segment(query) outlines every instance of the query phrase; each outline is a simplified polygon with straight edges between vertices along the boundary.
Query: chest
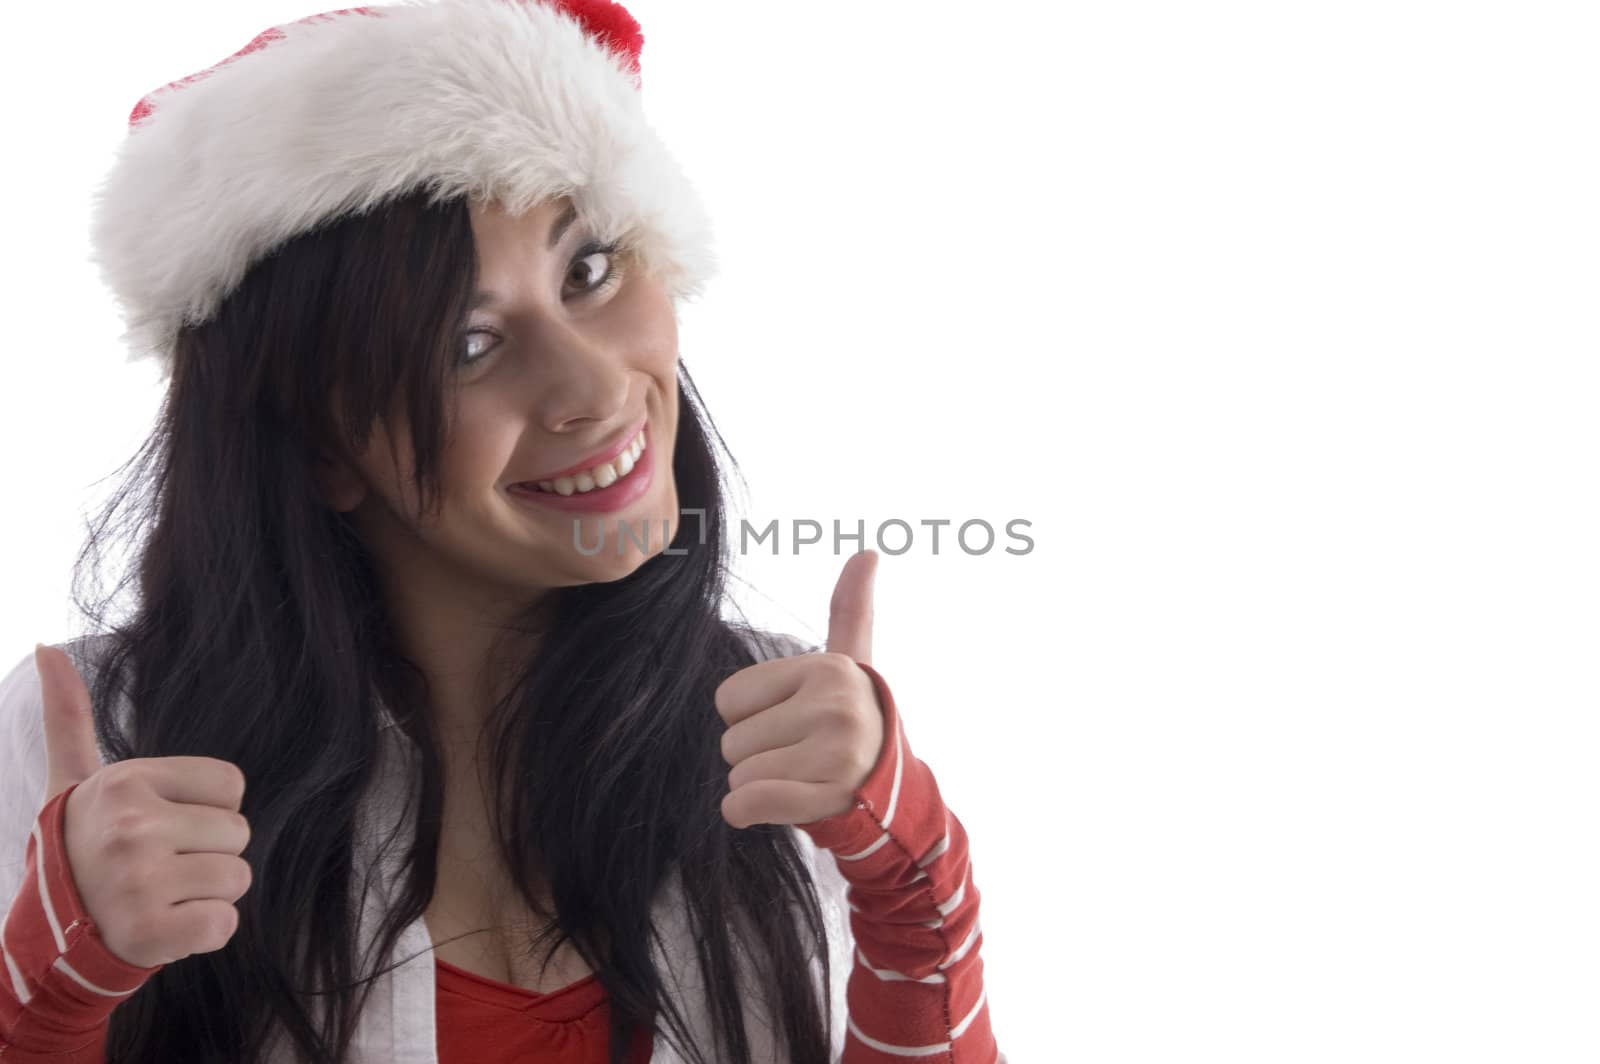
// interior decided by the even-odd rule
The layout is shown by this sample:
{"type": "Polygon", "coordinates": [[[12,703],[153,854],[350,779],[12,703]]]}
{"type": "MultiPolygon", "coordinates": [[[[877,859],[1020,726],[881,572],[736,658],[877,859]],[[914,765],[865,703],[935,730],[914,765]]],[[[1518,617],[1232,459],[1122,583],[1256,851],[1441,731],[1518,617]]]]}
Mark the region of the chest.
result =
{"type": "MultiPolygon", "coordinates": [[[[435,889],[423,915],[437,959],[486,978],[544,994],[561,989],[593,974],[572,943],[564,941],[544,965],[548,942],[534,949],[534,938],[551,923],[528,904],[509,876],[489,835],[483,806],[456,793],[447,795],[437,858],[435,889]]],[[[535,884],[535,895],[544,909],[554,911],[548,893],[535,884]]]]}
{"type": "Polygon", "coordinates": [[[423,915],[438,959],[486,978],[540,993],[554,992],[590,976],[593,971],[568,941],[558,946],[547,967],[542,964],[547,946],[533,950],[533,938],[545,925],[528,907],[507,908],[473,896],[473,891],[442,881],[423,915]]]}

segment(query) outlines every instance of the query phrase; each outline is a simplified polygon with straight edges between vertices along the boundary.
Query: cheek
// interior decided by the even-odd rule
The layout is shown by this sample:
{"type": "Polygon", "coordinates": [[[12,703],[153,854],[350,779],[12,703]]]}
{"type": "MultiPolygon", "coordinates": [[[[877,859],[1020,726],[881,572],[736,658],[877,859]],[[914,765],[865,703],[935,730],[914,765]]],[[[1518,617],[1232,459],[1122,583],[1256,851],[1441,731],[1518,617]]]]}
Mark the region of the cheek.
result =
{"type": "Polygon", "coordinates": [[[502,410],[496,410],[485,404],[475,406],[464,404],[457,412],[453,435],[441,458],[442,487],[446,498],[480,500],[486,491],[493,491],[516,448],[521,427],[502,410]]]}
{"type": "Polygon", "coordinates": [[[638,283],[630,295],[620,325],[628,349],[633,352],[635,366],[660,380],[675,381],[678,356],[677,322],[674,307],[664,287],[652,277],[638,283]]]}

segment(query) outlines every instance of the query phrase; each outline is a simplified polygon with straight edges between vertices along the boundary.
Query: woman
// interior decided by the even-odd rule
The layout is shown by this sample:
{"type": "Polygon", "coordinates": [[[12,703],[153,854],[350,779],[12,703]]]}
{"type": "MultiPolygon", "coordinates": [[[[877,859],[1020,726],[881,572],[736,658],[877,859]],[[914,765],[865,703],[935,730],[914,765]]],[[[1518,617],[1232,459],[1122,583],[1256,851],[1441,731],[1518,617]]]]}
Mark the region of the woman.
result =
{"type": "Polygon", "coordinates": [[[449,0],[325,13],[267,31],[226,61],[142,99],[94,219],[95,254],[127,314],[133,355],[160,359],[170,388],[155,432],[89,541],[81,578],[121,514],[138,536],[130,618],[107,620],[116,592],[79,602],[103,633],[35,653],[0,683],[5,864],[0,1054],[9,1060],[224,1061],[845,1061],[998,1059],[983,992],[978,907],[963,830],[907,742],[888,685],[870,664],[872,553],[847,561],[835,590],[825,651],[722,618],[728,551],[714,430],[677,355],[676,305],[698,293],[713,266],[701,207],[638,107],[639,26],[614,3],[449,0]]]}

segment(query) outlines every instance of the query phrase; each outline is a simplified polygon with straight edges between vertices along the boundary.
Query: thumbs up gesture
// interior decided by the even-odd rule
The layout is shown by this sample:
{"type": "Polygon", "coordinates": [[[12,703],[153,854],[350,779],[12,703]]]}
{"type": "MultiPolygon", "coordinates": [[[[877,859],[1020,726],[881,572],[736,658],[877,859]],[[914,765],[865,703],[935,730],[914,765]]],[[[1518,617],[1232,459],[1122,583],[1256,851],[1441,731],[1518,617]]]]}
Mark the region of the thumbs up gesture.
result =
{"type": "Polygon", "coordinates": [[[126,963],[149,968],[224,946],[238,928],[238,913],[233,904],[252,884],[250,865],[239,856],[249,840],[249,823],[239,812],[246,783],[236,764],[208,757],[182,756],[129,759],[102,766],[98,753],[87,687],[66,654],[43,644],[36,646],[35,661],[41,682],[47,767],[46,802],[70,787],[63,824],[68,862],[80,899],[108,949],[126,963]]]}
{"type": "Polygon", "coordinates": [[[870,665],[873,589],[878,553],[861,551],[847,560],[832,595],[826,652],[765,661],[736,672],[719,686],[714,697],[716,710],[729,726],[722,738],[722,754],[732,768],[728,778],[730,792],[722,802],[722,815],[734,828],[761,824],[806,824],[850,810],[855,790],[864,783],[879,758],[884,739],[883,715],[872,680],[857,662],[870,665]]]}

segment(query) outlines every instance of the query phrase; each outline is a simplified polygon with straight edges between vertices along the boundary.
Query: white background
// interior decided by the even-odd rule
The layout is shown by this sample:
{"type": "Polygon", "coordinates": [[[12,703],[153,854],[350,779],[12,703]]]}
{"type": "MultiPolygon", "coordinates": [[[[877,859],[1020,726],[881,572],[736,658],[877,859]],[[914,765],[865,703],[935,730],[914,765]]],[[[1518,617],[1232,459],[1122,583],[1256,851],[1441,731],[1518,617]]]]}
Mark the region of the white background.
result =
{"type": "MultiPolygon", "coordinates": [[[[1030,520],[1033,552],[971,555],[923,536],[879,566],[875,663],[895,687],[909,737],[971,837],[992,1023],[1012,1062],[1593,1061],[1600,1057],[1600,861],[1596,850],[1600,515],[1597,485],[1600,18],[1577,3],[1104,4],[754,3],[638,0],[646,108],[705,195],[717,225],[722,275],[684,318],[681,348],[748,480],[753,521],[1030,520]]],[[[86,260],[87,200],[141,95],[229,55],[262,29],[319,10],[299,3],[191,2],[23,6],[0,43],[8,135],[3,322],[11,376],[0,433],[6,491],[0,653],[6,665],[75,631],[67,583],[94,483],[127,458],[157,409],[153,372],[123,363],[113,303],[86,260]]],[[[821,641],[840,556],[825,544],[790,553],[744,560],[753,616],[821,641]]]]}

